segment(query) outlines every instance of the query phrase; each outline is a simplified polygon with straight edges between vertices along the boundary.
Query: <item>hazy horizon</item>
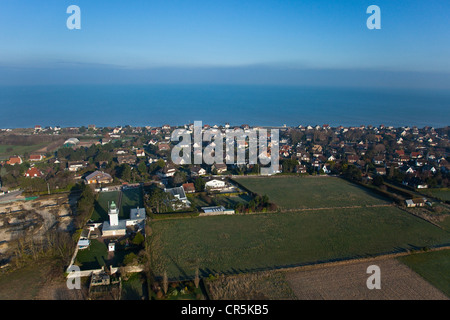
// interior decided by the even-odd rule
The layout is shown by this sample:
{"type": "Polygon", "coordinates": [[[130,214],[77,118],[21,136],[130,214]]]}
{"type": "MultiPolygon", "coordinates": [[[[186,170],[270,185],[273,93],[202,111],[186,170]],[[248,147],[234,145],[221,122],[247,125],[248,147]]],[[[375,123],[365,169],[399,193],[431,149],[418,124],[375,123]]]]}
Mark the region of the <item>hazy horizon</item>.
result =
{"type": "Polygon", "coordinates": [[[429,2],[415,0],[406,2],[381,0],[350,0],[343,3],[325,0],[285,2],[273,0],[225,1],[140,1],[126,2],[122,1],[52,0],[44,2],[25,0],[5,1],[0,2],[0,42],[3,48],[0,52],[0,84],[28,85],[33,84],[113,84],[181,83],[260,84],[334,86],[424,88],[450,88],[450,43],[448,33],[450,26],[450,3],[444,0],[429,2]],[[367,6],[377,4],[381,9],[381,30],[369,30],[366,26],[367,6]],[[65,26],[69,15],[65,10],[74,3],[81,8],[81,30],[70,30],[65,26]]]}

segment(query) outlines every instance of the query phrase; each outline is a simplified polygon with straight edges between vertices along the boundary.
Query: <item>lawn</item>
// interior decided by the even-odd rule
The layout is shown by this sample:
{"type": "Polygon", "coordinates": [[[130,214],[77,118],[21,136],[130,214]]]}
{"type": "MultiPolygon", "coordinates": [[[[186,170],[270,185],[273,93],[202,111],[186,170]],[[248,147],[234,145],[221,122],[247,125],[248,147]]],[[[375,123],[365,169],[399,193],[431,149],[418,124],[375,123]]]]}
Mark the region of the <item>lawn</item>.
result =
{"type": "Polygon", "coordinates": [[[132,208],[136,208],[138,207],[143,208],[144,206],[141,188],[133,188],[131,189],[127,189],[122,191],[121,207],[121,213],[120,217],[123,219],[129,219],[130,215],[130,211],[132,208]]]}
{"type": "Polygon", "coordinates": [[[450,250],[442,250],[438,251],[435,251],[423,253],[418,253],[398,258],[401,262],[405,264],[434,286],[450,297],[450,250]]]}
{"type": "Polygon", "coordinates": [[[118,206],[120,202],[119,219],[129,219],[130,215],[130,209],[138,207],[144,207],[141,189],[139,188],[135,188],[131,189],[126,189],[121,192],[117,191],[103,192],[100,193],[98,198],[94,205],[94,210],[91,219],[95,222],[100,222],[109,220],[108,213],[108,203],[111,203],[113,200],[118,206]]]}
{"type": "Polygon", "coordinates": [[[97,240],[91,240],[89,248],[83,250],[79,250],[76,257],[76,264],[81,267],[79,269],[84,270],[99,269],[107,263],[105,263],[108,259],[108,252],[107,247],[104,243],[97,240]]]}
{"type": "Polygon", "coordinates": [[[387,203],[387,200],[347,181],[336,177],[303,177],[290,176],[286,177],[276,177],[270,178],[266,177],[256,178],[237,178],[236,181],[248,189],[261,195],[267,195],[272,203],[273,201],[280,209],[286,209],[324,208],[354,206],[375,205],[387,203]]]}
{"type": "Polygon", "coordinates": [[[155,274],[161,276],[165,269],[171,278],[182,279],[192,277],[198,267],[202,276],[217,273],[230,274],[292,266],[347,258],[364,257],[382,253],[393,252],[445,243],[450,243],[450,233],[394,207],[390,207],[315,210],[311,211],[264,214],[207,217],[189,219],[177,219],[151,222],[153,233],[150,239],[150,248],[152,256],[152,268],[155,274]]]}
{"type": "Polygon", "coordinates": [[[83,250],[79,250],[76,259],[76,264],[79,265],[81,270],[85,270],[98,269],[105,265],[110,265],[117,266],[121,265],[124,258],[127,254],[131,253],[138,254],[140,248],[135,246],[126,247],[120,244],[121,243],[116,243],[116,249],[114,253],[109,256],[107,246],[106,244],[100,241],[94,239],[91,240],[89,248],[83,250]]]}
{"type": "MultiPolygon", "coordinates": [[[[94,210],[91,217],[91,220],[95,222],[101,222],[106,221],[109,219],[108,214],[108,204],[112,202],[113,200],[118,206],[119,196],[119,192],[117,191],[112,191],[110,192],[101,192],[98,197],[97,201],[95,201],[94,208],[94,210]]],[[[119,216],[124,212],[120,211],[119,216]]]]}

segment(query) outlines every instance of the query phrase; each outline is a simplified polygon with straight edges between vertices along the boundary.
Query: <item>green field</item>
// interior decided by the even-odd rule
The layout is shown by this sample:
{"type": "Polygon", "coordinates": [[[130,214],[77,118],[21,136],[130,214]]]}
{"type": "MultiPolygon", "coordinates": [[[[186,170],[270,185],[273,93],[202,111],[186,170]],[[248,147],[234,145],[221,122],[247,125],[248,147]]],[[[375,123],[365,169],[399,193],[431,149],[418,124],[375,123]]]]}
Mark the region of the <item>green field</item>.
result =
{"type": "Polygon", "coordinates": [[[142,196],[141,188],[134,188],[132,189],[128,189],[121,192],[123,194],[120,196],[120,191],[101,192],[97,200],[94,205],[94,210],[90,220],[97,222],[107,221],[109,219],[108,214],[108,203],[114,201],[118,205],[120,204],[119,219],[128,219],[130,215],[130,209],[138,207],[144,207],[142,196]]]}
{"type": "Polygon", "coordinates": [[[25,153],[31,153],[44,147],[50,143],[48,142],[44,142],[44,143],[29,145],[0,145],[0,160],[10,159],[9,158],[10,156],[17,155],[22,155],[25,153]]]}
{"type": "Polygon", "coordinates": [[[230,274],[283,267],[348,258],[365,257],[377,254],[425,247],[450,242],[450,233],[420,219],[406,213],[395,207],[387,207],[340,209],[329,209],[309,211],[265,214],[222,216],[156,221],[152,223],[153,233],[150,240],[150,249],[152,253],[152,267],[155,275],[162,275],[165,269],[171,278],[179,278],[192,277],[197,266],[203,276],[216,273],[230,274]]]}
{"type": "Polygon", "coordinates": [[[442,189],[428,189],[425,193],[429,194],[434,197],[444,201],[450,201],[450,189],[446,188],[442,189]]]}
{"type": "Polygon", "coordinates": [[[413,254],[408,256],[398,258],[401,262],[405,264],[421,276],[426,280],[444,293],[450,298],[450,249],[430,252],[413,254]]]}
{"type": "Polygon", "coordinates": [[[284,209],[324,208],[354,206],[377,205],[387,203],[387,200],[372,193],[343,179],[332,177],[302,177],[288,176],[290,177],[258,178],[239,178],[235,180],[248,189],[261,195],[267,195],[272,203],[273,201],[279,208],[284,209]]]}

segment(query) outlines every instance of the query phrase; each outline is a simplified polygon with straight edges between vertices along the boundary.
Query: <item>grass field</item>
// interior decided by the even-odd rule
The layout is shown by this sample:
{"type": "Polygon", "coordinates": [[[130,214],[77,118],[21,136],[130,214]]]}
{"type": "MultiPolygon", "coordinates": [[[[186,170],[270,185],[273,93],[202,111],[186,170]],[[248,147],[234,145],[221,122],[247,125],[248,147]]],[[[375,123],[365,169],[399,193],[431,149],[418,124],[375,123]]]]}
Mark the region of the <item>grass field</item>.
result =
{"type": "Polygon", "coordinates": [[[394,207],[387,207],[315,210],[311,211],[265,214],[224,216],[154,221],[151,226],[153,231],[150,246],[153,270],[156,275],[162,275],[165,269],[171,278],[181,279],[193,276],[198,266],[203,277],[216,273],[231,274],[261,270],[356,257],[363,257],[377,254],[445,243],[450,243],[450,233],[394,207]]]}
{"type": "Polygon", "coordinates": [[[414,254],[407,256],[398,258],[401,262],[405,264],[434,286],[440,290],[450,298],[450,250],[439,250],[441,251],[436,251],[414,254]]]}
{"type": "Polygon", "coordinates": [[[0,145],[0,160],[8,159],[10,157],[8,156],[17,155],[22,155],[25,153],[31,153],[44,147],[48,145],[48,141],[43,143],[42,143],[30,145],[23,146],[25,145],[0,145]]]}
{"type": "Polygon", "coordinates": [[[434,197],[444,201],[450,201],[450,189],[448,188],[444,188],[446,189],[429,189],[425,192],[428,194],[429,194],[434,197]]]}
{"type": "Polygon", "coordinates": [[[333,177],[301,177],[289,176],[291,177],[269,178],[239,178],[235,180],[240,183],[245,187],[261,195],[267,195],[272,203],[273,201],[280,209],[286,209],[324,208],[354,206],[377,205],[387,203],[387,200],[376,195],[364,189],[342,179],[333,177]]]}

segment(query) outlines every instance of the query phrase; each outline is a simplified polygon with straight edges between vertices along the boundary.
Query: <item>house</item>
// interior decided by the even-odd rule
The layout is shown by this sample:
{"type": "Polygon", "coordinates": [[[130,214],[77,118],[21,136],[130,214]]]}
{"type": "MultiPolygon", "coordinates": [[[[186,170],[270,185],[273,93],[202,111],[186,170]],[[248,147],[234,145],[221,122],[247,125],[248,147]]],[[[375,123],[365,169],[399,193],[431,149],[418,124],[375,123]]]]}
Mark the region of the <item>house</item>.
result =
{"type": "Polygon", "coordinates": [[[381,175],[386,175],[386,168],[382,167],[384,168],[375,168],[376,172],[376,174],[381,175]]]}
{"type": "Polygon", "coordinates": [[[222,180],[214,179],[205,183],[205,190],[209,191],[220,190],[226,188],[226,182],[222,180]]]}
{"type": "Polygon", "coordinates": [[[111,142],[112,140],[109,138],[102,138],[101,141],[101,145],[105,145],[111,142]]]}
{"type": "Polygon", "coordinates": [[[86,161],[71,161],[69,162],[68,163],[68,170],[74,172],[75,172],[83,168],[87,167],[89,163],[86,161]]]}
{"type": "Polygon", "coordinates": [[[125,154],[126,155],[121,155],[117,156],[117,161],[119,164],[120,165],[124,164],[135,165],[137,161],[137,157],[135,155],[131,155],[125,154]]]}
{"type": "Polygon", "coordinates": [[[38,168],[32,167],[28,169],[25,174],[26,177],[34,178],[36,177],[40,177],[42,176],[42,172],[37,169],[38,168]]]}
{"type": "Polygon", "coordinates": [[[198,166],[195,166],[190,169],[191,175],[191,176],[195,177],[193,176],[201,176],[206,174],[206,170],[205,169],[198,166]]]}
{"type": "Polygon", "coordinates": [[[218,171],[216,172],[220,174],[223,173],[227,171],[227,165],[225,164],[219,164],[215,163],[214,165],[213,163],[212,169],[218,171]]]}
{"type": "Polygon", "coordinates": [[[373,163],[376,165],[383,165],[385,160],[384,156],[380,155],[378,155],[373,158],[373,163]]]}
{"type": "Polygon", "coordinates": [[[117,149],[116,151],[115,149],[115,154],[117,155],[121,155],[128,154],[128,150],[126,149],[117,149]]]}
{"type": "Polygon", "coordinates": [[[31,154],[29,157],[29,161],[33,161],[32,162],[36,161],[40,161],[44,159],[43,155],[39,154],[31,154]]]}
{"type": "Polygon", "coordinates": [[[86,183],[89,184],[93,184],[98,183],[96,184],[105,183],[111,183],[113,180],[113,178],[108,174],[101,171],[95,171],[87,176],[85,179],[86,183]]]}
{"type": "Polygon", "coordinates": [[[190,206],[191,204],[189,200],[187,198],[183,187],[174,187],[176,188],[165,189],[163,190],[167,193],[171,195],[173,199],[170,200],[170,204],[174,210],[177,210],[186,208],[190,206]]]}
{"type": "Polygon", "coordinates": [[[23,162],[21,157],[19,156],[11,156],[7,162],[7,164],[11,165],[22,164],[23,162]]]}
{"type": "Polygon", "coordinates": [[[146,213],[145,208],[141,208],[137,207],[138,208],[134,208],[130,209],[130,219],[125,220],[126,224],[126,226],[131,226],[138,225],[144,222],[145,221],[146,213]]]}
{"type": "Polygon", "coordinates": [[[185,193],[195,193],[195,188],[194,183],[186,183],[182,185],[183,189],[184,189],[185,193]]]}
{"type": "Polygon", "coordinates": [[[297,165],[295,168],[295,172],[300,174],[304,174],[308,172],[307,171],[306,166],[302,165],[297,165]]]}
{"type": "Polygon", "coordinates": [[[176,168],[172,165],[168,164],[157,173],[161,178],[168,178],[174,176],[175,172],[176,172],[176,168]]]}
{"type": "Polygon", "coordinates": [[[348,155],[347,158],[348,163],[352,164],[358,161],[359,159],[360,158],[356,155],[348,155]]]}
{"type": "Polygon", "coordinates": [[[169,144],[165,143],[159,143],[158,146],[158,150],[161,151],[166,151],[170,150],[170,148],[169,144]]]}
{"type": "Polygon", "coordinates": [[[145,155],[145,151],[142,149],[137,149],[136,152],[136,156],[139,157],[144,157],[145,155]]]}
{"type": "Polygon", "coordinates": [[[415,199],[411,199],[405,200],[405,202],[407,207],[423,207],[425,205],[426,201],[426,199],[424,198],[413,198],[415,199]]]}

